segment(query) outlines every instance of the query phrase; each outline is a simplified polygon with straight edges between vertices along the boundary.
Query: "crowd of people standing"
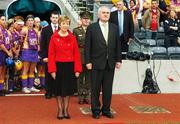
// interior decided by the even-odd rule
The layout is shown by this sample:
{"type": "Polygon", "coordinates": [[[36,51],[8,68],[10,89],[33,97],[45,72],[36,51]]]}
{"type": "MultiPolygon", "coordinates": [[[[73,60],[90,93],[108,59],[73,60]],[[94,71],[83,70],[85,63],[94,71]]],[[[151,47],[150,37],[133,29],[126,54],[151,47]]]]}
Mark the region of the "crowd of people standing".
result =
{"type": "Polygon", "coordinates": [[[180,22],[176,12],[178,9],[176,5],[179,5],[179,0],[172,2],[173,6],[167,6],[165,0],[152,0],[149,2],[146,0],[130,0],[129,3],[122,0],[112,0],[114,7],[112,10],[105,6],[100,7],[98,11],[98,21],[91,24],[90,16],[90,12],[85,11],[80,14],[81,25],[74,28],[72,32],[70,30],[71,19],[65,15],[61,15],[55,11],[52,12],[50,18],[51,23],[41,22],[40,18],[29,15],[24,19],[20,16],[16,16],[10,19],[6,23],[6,18],[4,15],[0,15],[0,86],[0,95],[6,95],[5,89],[10,92],[13,92],[19,82],[23,92],[27,94],[33,92],[40,92],[40,89],[37,88],[35,84],[35,70],[37,67],[37,74],[40,81],[39,85],[43,88],[45,88],[45,98],[48,99],[55,97],[57,101],[58,110],[57,115],[57,119],[70,119],[69,108],[70,97],[76,92],[78,93],[78,104],[91,104],[92,115],[94,119],[99,119],[101,114],[109,118],[113,118],[115,116],[110,112],[112,93],[112,88],[115,68],[120,69],[122,61],[122,52],[128,52],[128,45],[133,42],[134,32],[140,31],[142,26],[145,30],[147,38],[155,39],[159,26],[162,21],[164,24],[164,29],[169,39],[166,42],[167,47],[172,46],[178,46],[177,39],[179,36],[180,22]],[[22,69],[16,69],[14,64],[8,66],[7,59],[17,60],[22,61],[22,69]],[[18,82],[14,79],[16,71],[20,71],[18,82]],[[99,99],[101,90],[102,92],[102,104],[99,99]],[[7,70],[8,70],[9,79],[6,78],[7,70]]]}

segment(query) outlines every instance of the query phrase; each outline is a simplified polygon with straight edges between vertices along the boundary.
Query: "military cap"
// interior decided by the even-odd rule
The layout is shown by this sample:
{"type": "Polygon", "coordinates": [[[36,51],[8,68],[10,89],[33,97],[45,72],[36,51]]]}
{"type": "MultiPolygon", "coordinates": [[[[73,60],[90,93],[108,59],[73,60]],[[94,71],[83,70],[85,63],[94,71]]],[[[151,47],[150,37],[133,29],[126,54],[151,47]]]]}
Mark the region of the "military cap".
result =
{"type": "Polygon", "coordinates": [[[90,12],[88,11],[84,11],[80,13],[80,17],[82,18],[86,18],[89,19],[90,17],[90,12]]]}

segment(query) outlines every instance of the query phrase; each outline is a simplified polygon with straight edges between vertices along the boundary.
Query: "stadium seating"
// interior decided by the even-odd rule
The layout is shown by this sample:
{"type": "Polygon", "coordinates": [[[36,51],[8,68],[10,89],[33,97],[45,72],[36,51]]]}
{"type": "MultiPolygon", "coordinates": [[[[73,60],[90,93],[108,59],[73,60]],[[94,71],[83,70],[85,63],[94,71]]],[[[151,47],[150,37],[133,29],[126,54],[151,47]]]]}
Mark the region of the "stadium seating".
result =
{"type": "Polygon", "coordinates": [[[156,46],[156,41],[153,39],[145,39],[141,40],[142,43],[146,43],[150,45],[151,47],[156,46]]]}
{"type": "Polygon", "coordinates": [[[168,59],[167,50],[165,47],[151,47],[151,50],[153,54],[152,57],[152,59],[168,59]]]}
{"type": "Polygon", "coordinates": [[[157,39],[156,41],[156,45],[159,46],[163,46],[164,48],[165,44],[165,39],[157,39]]]}
{"type": "Polygon", "coordinates": [[[180,60],[180,47],[168,47],[168,55],[169,59],[173,59],[180,60]]]}

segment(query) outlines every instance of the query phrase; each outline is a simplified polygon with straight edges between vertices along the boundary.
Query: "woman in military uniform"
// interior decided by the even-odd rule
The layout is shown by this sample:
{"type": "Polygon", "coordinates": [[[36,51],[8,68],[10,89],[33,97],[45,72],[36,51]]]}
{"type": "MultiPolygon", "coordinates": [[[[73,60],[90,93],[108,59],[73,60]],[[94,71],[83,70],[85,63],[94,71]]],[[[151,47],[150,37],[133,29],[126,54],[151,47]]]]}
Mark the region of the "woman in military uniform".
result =
{"type": "Polygon", "coordinates": [[[85,103],[89,104],[90,102],[90,73],[86,68],[85,64],[84,63],[84,52],[85,38],[86,30],[90,23],[90,13],[87,11],[83,11],[85,12],[80,13],[81,21],[82,25],[78,27],[73,30],[73,34],[75,35],[78,42],[79,49],[81,54],[81,60],[83,69],[83,73],[81,73],[79,78],[77,82],[77,87],[79,99],[79,104],[83,104],[85,103]]]}

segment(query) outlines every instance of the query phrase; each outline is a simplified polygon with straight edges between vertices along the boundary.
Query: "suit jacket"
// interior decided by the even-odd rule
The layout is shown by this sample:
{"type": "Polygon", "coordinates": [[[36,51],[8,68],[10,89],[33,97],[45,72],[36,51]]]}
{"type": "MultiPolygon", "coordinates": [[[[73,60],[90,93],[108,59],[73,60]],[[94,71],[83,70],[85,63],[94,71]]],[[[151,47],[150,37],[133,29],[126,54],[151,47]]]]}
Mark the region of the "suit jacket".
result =
{"type": "MultiPolygon", "coordinates": [[[[131,12],[129,11],[124,11],[124,22],[123,27],[124,25],[123,30],[124,41],[127,43],[129,39],[129,38],[133,38],[134,36],[134,25],[131,12]]],[[[118,11],[113,11],[115,12],[111,12],[110,18],[109,22],[116,24],[118,26],[119,25],[118,22],[118,11]]],[[[119,31],[119,28],[118,29],[119,31]]]]}
{"type": "Polygon", "coordinates": [[[107,45],[103,35],[98,21],[88,26],[86,33],[85,44],[85,64],[92,63],[92,68],[94,69],[101,70],[105,69],[106,65],[106,62],[108,62],[109,67],[112,69],[116,68],[115,67],[115,63],[117,62],[121,62],[121,47],[118,35],[118,30],[117,26],[111,23],[109,23],[108,43],[108,45],[107,45]]]}
{"type": "Polygon", "coordinates": [[[40,49],[40,55],[42,59],[44,58],[48,58],[48,50],[50,39],[53,33],[53,29],[52,29],[51,25],[47,25],[49,26],[43,28],[41,32],[41,38],[40,47],[41,51],[40,49]]]}

